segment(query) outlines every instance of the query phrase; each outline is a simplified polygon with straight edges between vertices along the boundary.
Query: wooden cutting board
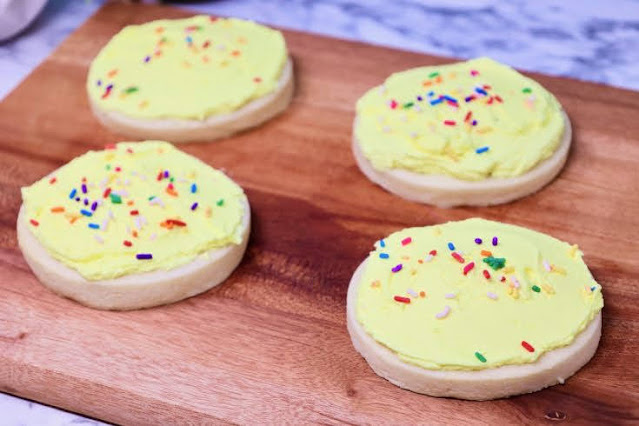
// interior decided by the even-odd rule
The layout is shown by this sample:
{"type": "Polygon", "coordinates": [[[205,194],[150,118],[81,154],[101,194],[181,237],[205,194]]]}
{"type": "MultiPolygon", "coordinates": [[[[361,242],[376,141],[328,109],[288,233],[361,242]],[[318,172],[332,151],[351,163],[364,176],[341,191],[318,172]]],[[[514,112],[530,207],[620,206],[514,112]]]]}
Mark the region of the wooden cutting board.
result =
{"type": "Polygon", "coordinates": [[[558,97],[574,123],[574,144],[566,167],[559,178],[540,193],[501,207],[444,210],[404,201],[373,185],[358,171],[350,151],[350,135],[356,98],[394,71],[421,65],[444,63],[447,59],[288,31],[284,31],[295,65],[297,85],[295,98],[287,113],[258,129],[217,143],[181,145],[184,150],[227,172],[245,188],[253,208],[253,230],[245,260],[226,283],[202,295],[169,306],[134,312],[104,312],[86,308],[51,293],[37,282],[17,249],[15,223],[21,200],[19,190],[78,155],[121,139],[102,128],[90,113],[83,85],[90,60],[122,26],[155,19],[185,17],[187,12],[156,6],[108,4],[76,31],[0,105],[0,390],[116,423],[174,423],[223,421],[245,423],[383,423],[432,423],[471,422],[498,424],[543,421],[547,415],[595,424],[639,421],[639,141],[639,97],[638,93],[567,79],[531,74],[558,97]],[[530,227],[580,245],[597,280],[603,285],[605,298],[603,338],[595,358],[566,384],[525,396],[480,403],[427,397],[403,390],[376,376],[352,347],[345,325],[345,297],[350,276],[377,239],[401,228],[467,218],[475,215],[530,227]]]}

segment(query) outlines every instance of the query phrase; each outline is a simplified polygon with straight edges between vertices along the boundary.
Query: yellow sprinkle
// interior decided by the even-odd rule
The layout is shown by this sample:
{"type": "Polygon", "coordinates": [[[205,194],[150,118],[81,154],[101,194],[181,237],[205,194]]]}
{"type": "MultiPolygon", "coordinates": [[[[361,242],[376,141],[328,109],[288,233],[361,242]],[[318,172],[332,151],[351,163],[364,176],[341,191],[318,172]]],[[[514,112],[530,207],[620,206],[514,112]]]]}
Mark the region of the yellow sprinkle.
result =
{"type": "Polygon", "coordinates": [[[376,280],[372,282],[371,285],[372,288],[376,288],[380,287],[381,284],[379,280],[376,280]]]}
{"type": "Polygon", "coordinates": [[[510,266],[503,269],[502,273],[506,275],[511,274],[515,272],[515,268],[511,266],[510,266]]]}
{"type": "Polygon", "coordinates": [[[558,273],[562,275],[566,275],[566,273],[565,269],[562,268],[555,265],[552,265],[551,267],[551,271],[554,272],[558,273]]]}
{"type": "Polygon", "coordinates": [[[569,256],[572,258],[574,258],[579,248],[577,244],[575,244],[571,246],[569,250],[569,256]]]}
{"type": "Polygon", "coordinates": [[[139,107],[139,109],[143,109],[147,107],[148,106],[148,102],[147,100],[143,100],[145,101],[140,102],[139,107]]]}
{"type": "Polygon", "coordinates": [[[549,294],[553,294],[555,293],[554,288],[549,285],[545,283],[542,283],[541,286],[544,291],[549,294]]]}

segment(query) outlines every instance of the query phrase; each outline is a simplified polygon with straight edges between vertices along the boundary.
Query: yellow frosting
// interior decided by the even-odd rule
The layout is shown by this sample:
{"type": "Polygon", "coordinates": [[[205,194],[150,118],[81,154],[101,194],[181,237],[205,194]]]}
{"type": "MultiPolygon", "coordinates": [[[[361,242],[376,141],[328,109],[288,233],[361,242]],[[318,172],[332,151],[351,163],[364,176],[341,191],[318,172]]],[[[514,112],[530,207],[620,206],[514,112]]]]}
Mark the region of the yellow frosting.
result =
{"type": "Polygon", "coordinates": [[[366,157],[376,170],[403,169],[427,175],[445,175],[464,180],[480,180],[492,177],[504,178],[521,175],[552,155],[559,146],[565,127],[560,106],[555,97],[536,82],[510,68],[486,57],[456,64],[416,68],[391,75],[381,86],[371,89],[358,101],[355,134],[366,157]]]}
{"type": "Polygon", "coordinates": [[[188,19],[154,21],[141,25],[127,26],[111,39],[91,64],[87,82],[87,90],[91,99],[102,109],[117,111],[133,117],[146,118],[166,118],[203,119],[212,115],[235,111],[251,101],[272,92],[276,87],[287,58],[285,40],[280,32],[251,22],[237,19],[216,19],[205,16],[196,16],[188,19]]]}
{"type": "Polygon", "coordinates": [[[165,142],[149,141],[140,143],[121,143],[102,151],[90,151],[28,187],[22,188],[24,219],[37,239],[54,258],[77,271],[88,280],[99,280],[155,270],[169,270],[189,262],[210,249],[241,243],[246,198],[241,188],[224,174],[165,142]],[[138,259],[138,254],[151,255],[152,259],[138,259]]]}
{"type": "Polygon", "coordinates": [[[436,226],[404,229],[378,242],[368,257],[359,287],[356,305],[357,318],[368,334],[398,355],[402,360],[428,369],[443,370],[476,370],[511,364],[524,364],[533,362],[545,352],[570,344],[598,313],[604,304],[600,286],[596,283],[584,262],[578,248],[543,234],[520,227],[479,219],[470,219],[436,226]],[[492,253],[492,267],[483,260],[489,257],[492,253]],[[455,259],[452,253],[460,255],[463,263],[455,259]],[[522,342],[526,342],[534,352],[529,351],[522,342]],[[493,245],[493,237],[497,237],[497,245],[493,245]],[[491,278],[486,278],[483,271],[487,271],[491,278]],[[447,246],[452,242],[454,250],[447,246]]]}

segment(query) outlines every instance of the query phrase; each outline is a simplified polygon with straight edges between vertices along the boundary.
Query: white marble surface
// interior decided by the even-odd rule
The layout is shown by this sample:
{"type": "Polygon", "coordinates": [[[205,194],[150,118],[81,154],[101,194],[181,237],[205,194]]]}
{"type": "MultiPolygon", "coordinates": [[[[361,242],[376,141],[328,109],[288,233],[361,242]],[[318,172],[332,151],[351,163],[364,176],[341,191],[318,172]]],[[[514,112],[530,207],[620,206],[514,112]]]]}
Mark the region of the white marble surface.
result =
{"type": "MultiPolygon", "coordinates": [[[[254,19],[269,24],[411,50],[463,58],[485,55],[522,69],[598,82],[639,91],[639,0],[600,1],[574,0],[517,0],[494,2],[486,0],[361,0],[221,0],[208,3],[182,3],[180,7],[200,12],[254,19]]],[[[5,96],[72,31],[102,4],[102,0],[50,0],[43,14],[22,34],[0,45],[0,100],[5,96]]],[[[0,425],[67,425],[94,421],[0,393],[0,425]]]]}

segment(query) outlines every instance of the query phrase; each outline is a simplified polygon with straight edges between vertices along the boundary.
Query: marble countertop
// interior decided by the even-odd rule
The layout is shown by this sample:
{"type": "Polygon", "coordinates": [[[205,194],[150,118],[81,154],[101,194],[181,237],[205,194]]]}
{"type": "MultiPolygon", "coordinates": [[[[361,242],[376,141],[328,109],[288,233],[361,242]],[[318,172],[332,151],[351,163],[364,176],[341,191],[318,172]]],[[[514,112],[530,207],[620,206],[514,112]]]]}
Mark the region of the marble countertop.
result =
{"type": "MultiPolygon", "coordinates": [[[[488,56],[521,69],[597,82],[639,91],[639,0],[617,0],[613,3],[593,0],[565,0],[558,2],[549,0],[497,2],[486,0],[365,0],[219,0],[212,2],[181,2],[179,6],[193,11],[252,19],[272,25],[422,52],[462,58],[488,56]]],[[[22,33],[0,45],[0,101],[70,33],[101,6],[102,0],[82,1],[50,0],[40,17],[22,33]]],[[[0,393],[0,425],[68,425],[82,423],[100,424],[93,420],[0,393]]]]}

